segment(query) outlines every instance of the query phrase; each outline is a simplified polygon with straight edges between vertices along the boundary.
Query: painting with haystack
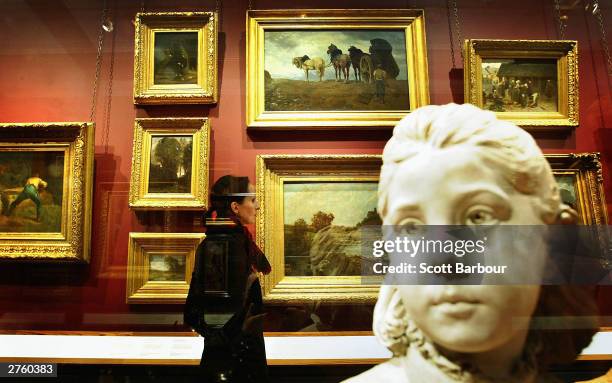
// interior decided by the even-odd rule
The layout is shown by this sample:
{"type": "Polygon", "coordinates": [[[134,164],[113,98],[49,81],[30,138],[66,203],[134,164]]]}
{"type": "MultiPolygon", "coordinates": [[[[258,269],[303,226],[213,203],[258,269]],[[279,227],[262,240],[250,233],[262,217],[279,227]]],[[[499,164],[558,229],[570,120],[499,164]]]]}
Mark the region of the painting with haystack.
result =
{"type": "Polygon", "coordinates": [[[64,189],[64,151],[43,151],[25,150],[23,151],[0,151],[0,199],[2,210],[0,216],[0,232],[7,232],[20,233],[33,232],[56,233],[61,231],[62,208],[64,189]]]}
{"type": "Polygon", "coordinates": [[[265,110],[273,111],[362,110],[408,110],[410,106],[405,34],[402,30],[352,30],[280,30],[266,31],[264,39],[265,95],[265,110]]]}

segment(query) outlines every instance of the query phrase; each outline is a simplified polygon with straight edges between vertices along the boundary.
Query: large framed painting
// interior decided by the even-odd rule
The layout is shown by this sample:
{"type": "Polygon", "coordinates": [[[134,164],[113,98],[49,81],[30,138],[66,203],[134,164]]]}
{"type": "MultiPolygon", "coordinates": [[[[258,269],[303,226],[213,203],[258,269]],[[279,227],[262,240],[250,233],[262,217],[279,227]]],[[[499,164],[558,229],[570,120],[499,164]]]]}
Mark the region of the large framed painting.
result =
{"type": "Polygon", "coordinates": [[[135,23],[134,98],[135,104],[177,104],[216,103],[218,98],[217,71],[217,44],[218,18],[216,12],[171,12],[167,13],[137,13],[135,23]]]}
{"type": "Polygon", "coordinates": [[[264,278],[264,301],[271,303],[295,303],[308,301],[345,302],[375,302],[378,292],[378,285],[361,283],[362,264],[369,261],[362,252],[363,230],[364,226],[380,228],[381,222],[376,211],[378,179],[382,162],[380,156],[374,155],[259,155],[257,159],[257,196],[261,206],[257,220],[257,241],[272,263],[272,272],[264,278]]]}
{"type": "Polygon", "coordinates": [[[410,111],[429,102],[427,59],[423,10],[400,9],[372,10],[249,10],[247,14],[247,69],[246,118],[248,127],[275,129],[306,129],[332,127],[384,127],[393,126],[410,111]]]}
{"type": "Polygon", "coordinates": [[[177,210],[203,210],[207,208],[208,195],[209,143],[210,127],[208,118],[137,118],[135,124],[129,206],[135,209],[150,210],[170,209],[177,210]]]}
{"type": "Polygon", "coordinates": [[[30,123],[0,124],[0,258],[32,260],[88,261],[90,256],[94,142],[94,127],[93,123],[73,122],[67,123],[30,123]]]}
{"type": "Polygon", "coordinates": [[[534,128],[568,127],[577,126],[579,120],[578,47],[577,41],[538,40],[465,40],[464,75],[465,101],[496,113],[499,118],[509,120],[519,125],[534,128]]]}
{"type": "Polygon", "coordinates": [[[545,156],[551,165],[555,177],[559,186],[562,201],[577,211],[579,218],[579,223],[585,225],[607,225],[607,212],[603,186],[603,174],[599,153],[588,153],[552,154],[546,154],[545,156]]]}
{"type": "Polygon", "coordinates": [[[136,233],[132,232],[129,236],[128,261],[127,275],[126,302],[132,304],[180,304],[184,303],[188,293],[198,245],[205,237],[205,233],[136,233]]]}

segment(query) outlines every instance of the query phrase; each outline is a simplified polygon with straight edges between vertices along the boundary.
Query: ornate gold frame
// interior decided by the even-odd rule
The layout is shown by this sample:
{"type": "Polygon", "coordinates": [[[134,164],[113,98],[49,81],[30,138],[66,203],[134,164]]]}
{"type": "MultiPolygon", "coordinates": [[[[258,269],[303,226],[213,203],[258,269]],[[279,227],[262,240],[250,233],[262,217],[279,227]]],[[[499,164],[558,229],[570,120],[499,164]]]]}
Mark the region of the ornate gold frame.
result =
{"type": "Polygon", "coordinates": [[[246,123],[248,127],[274,129],[321,129],[327,127],[384,127],[393,126],[411,110],[429,103],[428,73],[424,15],[423,10],[391,9],[332,9],[328,10],[248,10],[247,16],[246,123]],[[409,89],[410,95],[410,110],[400,111],[276,111],[272,112],[264,110],[264,32],[268,29],[340,29],[338,28],[353,29],[363,28],[374,29],[401,29],[405,31],[409,89]]]}
{"type": "Polygon", "coordinates": [[[82,122],[66,122],[64,123],[12,123],[0,124],[0,149],[12,151],[20,151],[24,149],[37,150],[64,150],[65,156],[63,188],[64,186],[61,223],[61,231],[57,233],[0,233],[0,258],[35,260],[90,261],[92,203],[94,142],[94,124],[82,122]]]}
{"type": "Polygon", "coordinates": [[[551,165],[554,175],[567,175],[574,176],[576,180],[575,188],[576,194],[577,210],[582,224],[587,225],[607,225],[607,211],[603,187],[603,174],[600,159],[600,154],[595,152],[588,152],[586,153],[554,154],[546,154],[545,156],[551,165]]]}
{"type": "Polygon", "coordinates": [[[542,58],[557,59],[558,112],[545,113],[533,112],[496,112],[498,118],[512,121],[518,125],[539,128],[552,126],[557,127],[567,127],[578,126],[579,116],[578,52],[578,42],[569,40],[487,40],[473,39],[464,41],[464,94],[465,102],[481,107],[483,106],[482,95],[482,58],[542,58]]]}
{"type": "Polygon", "coordinates": [[[135,122],[131,180],[129,204],[130,208],[145,210],[167,209],[178,210],[199,210],[207,208],[208,197],[209,155],[210,124],[208,118],[137,118],[135,122]],[[193,138],[193,150],[191,186],[191,193],[148,193],[151,144],[151,135],[180,135],[191,134],[193,138]]]}
{"type": "Polygon", "coordinates": [[[126,303],[135,304],[180,304],[184,303],[188,293],[197,247],[205,237],[204,233],[132,233],[129,236],[128,261],[126,287],[126,303]],[[152,253],[165,254],[182,254],[186,257],[185,268],[185,279],[181,281],[149,281],[149,257],[152,253]]]}
{"type": "Polygon", "coordinates": [[[134,94],[134,104],[177,104],[216,103],[218,99],[217,68],[217,44],[218,16],[216,12],[169,12],[165,13],[137,13],[135,20],[134,94]],[[155,85],[153,76],[154,56],[154,34],[161,31],[166,32],[189,31],[198,33],[198,53],[197,84],[171,84],[155,85]]]}
{"type": "Polygon", "coordinates": [[[378,181],[382,160],[380,155],[258,155],[256,160],[257,188],[257,197],[260,203],[256,224],[257,236],[257,243],[269,258],[272,265],[272,272],[264,278],[263,288],[264,300],[269,303],[301,303],[322,300],[328,302],[373,303],[377,300],[379,286],[362,284],[360,276],[285,276],[284,239],[283,186],[284,182],[299,181],[378,181]]]}

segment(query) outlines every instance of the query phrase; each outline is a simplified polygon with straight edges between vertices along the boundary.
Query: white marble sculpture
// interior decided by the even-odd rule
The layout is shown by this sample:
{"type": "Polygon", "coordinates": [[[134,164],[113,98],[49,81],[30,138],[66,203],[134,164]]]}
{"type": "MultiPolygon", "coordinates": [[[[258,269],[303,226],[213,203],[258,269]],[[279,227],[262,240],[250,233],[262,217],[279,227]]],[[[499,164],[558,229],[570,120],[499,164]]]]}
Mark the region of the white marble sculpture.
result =
{"type": "MultiPolygon", "coordinates": [[[[555,381],[544,372],[547,363],[572,360],[591,339],[593,328],[562,335],[558,332],[546,333],[529,330],[533,315],[593,314],[595,307],[584,289],[563,286],[517,285],[387,285],[382,286],[374,312],[373,329],[378,339],[393,352],[394,358],[344,382],[356,383],[477,382],[530,382],[555,381]]],[[[385,225],[412,227],[418,225],[538,225],[545,229],[551,224],[572,224],[575,220],[575,212],[561,202],[558,189],[550,167],[533,138],[518,126],[497,119],[493,113],[468,105],[449,104],[444,106],[428,106],[417,109],[398,124],[384,150],[379,189],[378,211],[385,225]]],[[[544,261],[530,260],[537,273],[544,269],[544,261]]],[[[507,257],[521,255],[501,254],[507,257]]]]}

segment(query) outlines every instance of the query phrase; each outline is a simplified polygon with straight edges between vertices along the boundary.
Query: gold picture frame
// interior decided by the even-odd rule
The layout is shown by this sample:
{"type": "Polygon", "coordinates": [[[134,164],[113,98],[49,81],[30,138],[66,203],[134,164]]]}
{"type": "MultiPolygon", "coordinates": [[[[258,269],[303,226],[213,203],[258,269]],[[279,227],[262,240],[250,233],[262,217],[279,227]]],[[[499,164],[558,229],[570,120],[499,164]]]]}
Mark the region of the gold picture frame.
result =
{"type": "Polygon", "coordinates": [[[180,304],[184,303],[188,293],[193,269],[195,262],[195,255],[199,244],[205,237],[205,233],[136,233],[132,232],[129,236],[128,263],[126,285],[126,304],[180,304]]]}
{"type": "MultiPolygon", "coordinates": [[[[256,224],[257,236],[257,243],[269,258],[272,266],[272,272],[264,277],[263,290],[264,301],[273,304],[286,304],[319,301],[342,303],[372,303],[376,301],[379,287],[377,284],[362,284],[360,267],[353,275],[296,275],[287,275],[287,261],[285,257],[285,243],[289,222],[285,222],[286,216],[289,221],[290,213],[284,202],[287,185],[329,184],[360,183],[364,185],[367,193],[371,193],[375,210],[376,190],[382,161],[380,155],[258,155],[256,160],[257,164],[257,197],[260,203],[256,224]]],[[[289,204],[292,209],[307,206],[310,199],[301,197],[299,204],[289,204]]],[[[344,197],[339,204],[345,203],[350,200],[344,197]]],[[[359,197],[353,197],[353,201],[361,202],[359,197]]],[[[328,207],[334,210],[334,203],[329,203],[328,207]]],[[[336,220],[341,219],[340,214],[336,214],[336,220]]],[[[362,208],[367,206],[363,204],[357,204],[362,208]]],[[[320,200],[325,198],[314,198],[320,200]]]]}
{"type": "MultiPolygon", "coordinates": [[[[393,126],[410,111],[429,103],[428,71],[424,16],[423,10],[391,9],[359,9],[299,10],[248,10],[247,18],[246,125],[251,128],[280,130],[285,129],[319,129],[344,127],[357,128],[377,128],[393,126]],[[359,77],[354,64],[347,77],[342,71],[343,82],[324,81],[304,83],[303,78],[308,76],[307,66],[295,59],[313,59],[311,64],[317,67],[322,79],[327,72],[334,73],[335,67],[324,71],[332,65],[332,45],[314,47],[312,42],[316,40],[320,44],[338,43],[334,47],[344,52],[344,65],[348,60],[349,49],[356,48],[355,63],[359,62],[359,77]],[[291,51],[287,50],[276,61],[276,56],[267,58],[265,46],[277,38],[281,39],[291,37],[301,45],[291,51]],[[385,72],[381,99],[378,86],[372,79],[378,63],[385,72]],[[333,103],[345,98],[345,104],[340,107],[333,103]],[[307,33],[311,35],[311,42],[303,42],[307,33]],[[278,63],[275,70],[263,66],[278,63]],[[390,102],[399,104],[395,107],[387,106],[390,102]],[[329,103],[324,99],[321,95],[329,96],[329,103]],[[385,105],[385,91],[388,99],[385,105]],[[318,97],[313,96],[318,89],[318,97]],[[402,57],[396,60],[396,54],[402,57]]],[[[270,49],[270,55],[274,55],[289,45],[281,42],[278,49],[270,49]]]]}
{"type": "Polygon", "coordinates": [[[464,94],[466,103],[471,103],[484,109],[495,110],[498,118],[512,121],[518,125],[534,129],[567,128],[578,126],[579,122],[578,42],[570,40],[490,40],[473,39],[464,41],[464,94]]]}
{"type": "Polygon", "coordinates": [[[549,162],[559,185],[563,202],[569,205],[577,211],[579,216],[580,224],[587,225],[607,225],[607,211],[603,186],[603,173],[600,158],[600,154],[596,152],[588,152],[584,153],[554,154],[544,154],[549,162]]]}
{"type": "Polygon", "coordinates": [[[156,13],[137,13],[135,20],[134,96],[134,104],[210,104],[218,102],[217,46],[218,16],[216,12],[160,12],[156,13]]]}
{"type": "Polygon", "coordinates": [[[208,118],[135,118],[133,154],[129,202],[130,207],[137,210],[206,210],[208,201],[209,154],[210,124],[208,118]],[[162,144],[174,151],[163,155],[162,144]],[[151,153],[160,147],[160,154],[151,153]]]}
{"type": "Polygon", "coordinates": [[[88,262],[90,258],[94,146],[94,124],[83,122],[64,122],[60,123],[0,123],[0,165],[3,174],[1,196],[2,213],[0,217],[0,259],[88,262]]]}

